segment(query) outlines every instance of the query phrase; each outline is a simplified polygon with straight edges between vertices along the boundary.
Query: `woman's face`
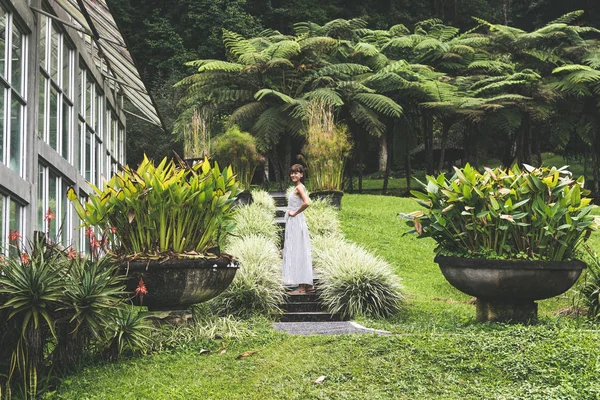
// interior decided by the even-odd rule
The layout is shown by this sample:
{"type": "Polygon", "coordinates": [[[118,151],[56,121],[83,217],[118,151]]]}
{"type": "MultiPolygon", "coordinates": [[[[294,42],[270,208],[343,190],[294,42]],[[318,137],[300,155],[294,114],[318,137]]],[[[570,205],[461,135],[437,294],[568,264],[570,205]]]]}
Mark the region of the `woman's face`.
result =
{"type": "Polygon", "coordinates": [[[297,183],[295,182],[300,181],[303,176],[302,172],[294,171],[290,173],[290,177],[292,181],[292,182],[297,183]]]}

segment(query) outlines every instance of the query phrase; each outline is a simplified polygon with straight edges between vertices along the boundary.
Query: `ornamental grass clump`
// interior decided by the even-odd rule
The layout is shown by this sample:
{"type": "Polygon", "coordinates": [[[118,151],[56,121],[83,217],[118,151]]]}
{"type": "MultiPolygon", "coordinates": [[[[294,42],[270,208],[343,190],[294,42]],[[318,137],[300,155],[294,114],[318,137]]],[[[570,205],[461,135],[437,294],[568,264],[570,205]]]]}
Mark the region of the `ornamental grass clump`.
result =
{"type": "Polygon", "coordinates": [[[395,314],[401,307],[404,297],[401,286],[389,263],[355,244],[347,242],[341,238],[331,237],[321,237],[311,242],[312,246],[313,262],[320,276],[319,287],[321,291],[320,298],[329,311],[333,313],[338,313],[351,318],[359,315],[373,317],[386,317],[395,314]]]}
{"type": "Polygon", "coordinates": [[[209,302],[209,306],[217,315],[239,315],[244,316],[256,313],[270,314],[280,312],[279,305],[283,300],[284,289],[281,272],[282,262],[279,249],[274,241],[259,235],[251,235],[241,238],[233,238],[226,248],[227,253],[235,254],[240,263],[240,268],[230,286],[219,296],[209,302]]]}
{"type": "Polygon", "coordinates": [[[306,143],[303,149],[309,174],[308,186],[310,191],[341,191],[343,187],[343,173],[346,159],[352,147],[346,125],[335,124],[333,107],[325,102],[318,100],[312,100],[307,106],[306,112],[308,120],[306,132],[306,143]]]}
{"type": "Polygon", "coordinates": [[[267,213],[271,215],[275,215],[276,211],[276,204],[274,199],[267,191],[260,189],[254,189],[251,191],[252,199],[252,204],[261,208],[267,213]]]}
{"type": "Polygon", "coordinates": [[[127,166],[108,181],[102,190],[92,185],[93,192],[86,203],[81,204],[74,190],[70,188],[68,195],[85,227],[95,227],[95,231],[101,235],[100,244],[108,244],[111,251],[120,258],[155,258],[167,256],[188,257],[198,257],[217,244],[228,224],[224,223],[232,214],[232,207],[235,197],[240,191],[231,167],[220,169],[216,161],[212,166],[207,159],[190,167],[183,163],[179,166],[172,160],[163,159],[157,166],[145,156],[137,170],[127,166]]]}
{"type": "Polygon", "coordinates": [[[309,234],[311,238],[315,238],[323,236],[332,236],[341,238],[343,236],[341,230],[336,211],[331,204],[330,199],[325,198],[311,200],[311,205],[304,212],[309,230],[309,234]]]}
{"type": "Polygon", "coordinates": [[[438,243],[437,252],[446,255],[476,258],[520,259],[559,261],[577,258],[579,247],[599,225],[592,213],[591,199],[586,197],[590,192],[584,188],[584,177],[575,180],[566,168],[545,167],[535,168],[524,164],[524,171],[516,165],[509,169],[485,169],[483,174],[467,164],[463,169],[455,168],[455,174],[448,180],[443,173],[437,177],[427,176],[427,183],[422,183],[426,192],[412,191],[417,201],[428,210],[401,215],[420,237],[431,237],[438,243]]]}
{"type": "Polygon", "coordinates": [[[233,240],[234,237],[246,237],[252,235],[262,236],[268,241],[274,243],[277,247],[280,242],[280,235],[278,226],[275,218],[275,214],[268,211],[259,204],[251,203],[253,204],[240,206],[235,208],[235,212],[232,217],[234,225],[230,233],[231,233],[229,240],[233,240]]]}

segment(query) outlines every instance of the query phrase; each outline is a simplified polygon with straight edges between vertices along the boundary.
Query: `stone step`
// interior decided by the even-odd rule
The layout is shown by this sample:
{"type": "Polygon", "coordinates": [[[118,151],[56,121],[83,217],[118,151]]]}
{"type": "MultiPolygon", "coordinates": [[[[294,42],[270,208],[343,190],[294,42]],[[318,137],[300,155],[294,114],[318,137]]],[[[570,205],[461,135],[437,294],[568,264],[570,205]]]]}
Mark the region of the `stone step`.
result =
{"type": "Polygon", "coordinates": [[[277,207],[286,207],[287,205],[287,200],[285,192],[269,192],[269,193],[274,200],[277,207]]]}
{"type": "Polygon", "coordinates": [[[280,305],[281,309],[287,313],[302,312],[315,312],[324,311],[321,302],[287,302],[280,305]]]}
{"type": "Polygon", "coordinates": [[[332,314],[325,312],[290,312],[283,314],[280,318],[280,322],[317,322],[336,321],[340,321],[344,320],[340,314],[332,314]]]}
{"type": "Polygon", "coordinates": [[[306,294],[291,294],[286,297],[286,302],[309,303],[314,302],[318,302],[320,301],[318,293],[308,293],[306,294]]]}
{"type": "Polygon", "coordinates": [[[286,205],[281,207],[276,207],[276,209],[275,214],[276,218],[283,218],[285,215],[285,213],[287,209],[286,205]]]}

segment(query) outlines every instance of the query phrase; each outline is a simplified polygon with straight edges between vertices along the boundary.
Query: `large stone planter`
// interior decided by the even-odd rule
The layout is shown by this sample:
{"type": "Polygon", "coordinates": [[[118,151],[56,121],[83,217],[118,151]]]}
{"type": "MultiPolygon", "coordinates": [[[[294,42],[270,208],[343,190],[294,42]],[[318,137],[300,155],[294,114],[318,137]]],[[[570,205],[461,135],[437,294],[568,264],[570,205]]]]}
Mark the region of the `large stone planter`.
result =
{"type": "MultiPolygon", "coordinates": [[[[142,278],[148,293],[143,297],[142,305],[147,306],[150,311],[163,310],[183,310],[194,304],[206,301],[215,297],[225,290],[231,283],[238,269],[239,264],[228,257],[223,256],[219,258],[189,259],[169,259],[165,261],[139,261],[129,262],[121,267],[121,272],[126,273],[126,290],[134,293],[141,278],[142,278]]],[[[135,298],[139,306],[139,297],[135,298]]]]}
{"type": "Polygon", "coordinates": [[[434,261],[439,264],[442,272],[450,284],[462,292],[477,297],[477,320],[483,322],[489,321],[508,322],[535,322],[537,318],[537,305],[534,301],[553,297],[565,292],[576,282],[586,265],[580,261],[557,262],[549,261],[522,261],[475,259],[455,257],[436,256],[434,261]]]}
{"type": "Polygon", "coordinates": [[[314,192],[310,192],[309,196],[313,199],[320,199],[324,198],[329,199],[333,207],[337,209],[341,209],[341,199],[345,192],[339,191],[316,191],[314,192]]]}

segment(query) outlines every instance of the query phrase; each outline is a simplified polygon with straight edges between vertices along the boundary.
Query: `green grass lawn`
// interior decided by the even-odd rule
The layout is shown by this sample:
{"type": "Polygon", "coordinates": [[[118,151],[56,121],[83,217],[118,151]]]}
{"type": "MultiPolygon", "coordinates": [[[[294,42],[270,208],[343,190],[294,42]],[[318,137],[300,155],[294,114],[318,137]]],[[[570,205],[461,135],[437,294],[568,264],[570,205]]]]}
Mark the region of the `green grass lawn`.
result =
{"type": "MultiPolygon", "coordinates": [[[[340,216],[346,237],[370,249],[390,262],[401,279],[407,294],[407,305],[398,316],[385,320],[359,319],[362,324],[394,332],[391,336],[356,335],[295,337],[272,331],[269,323],[261,319],[252,320],[254,336],[239,339],[197,342],[179,349],[113,363],[92,365],[75,375],[65,378],[50,398],[78,399],[591,399],[600,398],[599,327],[580,318],[558,317],[556,312],[572,304],[573,291],[561,297],[540,302],[540,322],[534,326],[476,323],[474,306],[468,303],[469,297],[452,288],[445,280],[433,260],[434,245],[430,240],[401,235],[407,230],[397,216],[397,212],[407,212],[418,208],[412,200],[389,196],[345,195],[340,216]],[[258,351],[253,356],[238,359],[238,355],[248,350],[258,351]],[[321,376],[327,377],[320,385],[312,382],[321,376]],[[211,349],[209,354],[199,354],[202,348],[211,349]]],[[[592,236],[593,247],[600,249],[598,233],[592,236]]]]}

